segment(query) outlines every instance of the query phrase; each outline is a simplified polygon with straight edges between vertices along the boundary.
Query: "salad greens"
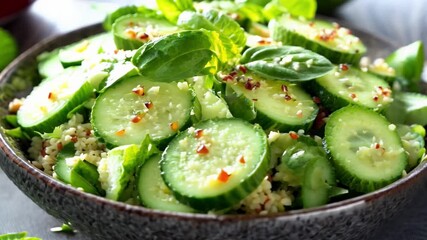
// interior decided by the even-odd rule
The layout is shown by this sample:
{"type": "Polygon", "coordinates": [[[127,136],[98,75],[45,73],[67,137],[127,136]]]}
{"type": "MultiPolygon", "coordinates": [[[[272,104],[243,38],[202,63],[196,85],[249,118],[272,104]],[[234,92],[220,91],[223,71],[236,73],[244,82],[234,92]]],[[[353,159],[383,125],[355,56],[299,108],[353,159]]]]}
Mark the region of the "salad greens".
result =
{"type": "Polygon", "coordinates": [[[359,61],[366,49],[362,40],[338,24],[315,19],[316,0],[265,0],[194,2],[190,0],[157,0],[158,10],[140,6],[125,6],[109,14],[103,24],[105,32],[41,55],[37,60],[42,83],[21,103],[9,110],[6,120],[11,127],[5,133],[28,142],[29,136],[34,136],[30,141],[37,154],[33,160],[58,179],[84,191],[118,201],[173,211],[227,213],[271,213],[291,209],[315,207],[382,188],[416,167],[425,157],[425,129],[427,114],[427,96],[421,93],[420,84],[424,59],[423,43],[419,41],[396,50],[386,58],[378,61],[376,74],[359,61]],[[81,118],[80,135],[66,128],[78,113],[81,118]],[[69,73],[79,74],[81,81],[69,80],[69,73]],[[89,150],[90,154],[77,149],[82,145],[89,150]]]}
{"type": "Polygon", "coordinates": [[[0,29],[0,49],[3,49],[0,53],[0,71],[4,69],[17,55],[18,53],[18,48],[17,43],[13,36],[5,30],[1,28],[0,29]]]}

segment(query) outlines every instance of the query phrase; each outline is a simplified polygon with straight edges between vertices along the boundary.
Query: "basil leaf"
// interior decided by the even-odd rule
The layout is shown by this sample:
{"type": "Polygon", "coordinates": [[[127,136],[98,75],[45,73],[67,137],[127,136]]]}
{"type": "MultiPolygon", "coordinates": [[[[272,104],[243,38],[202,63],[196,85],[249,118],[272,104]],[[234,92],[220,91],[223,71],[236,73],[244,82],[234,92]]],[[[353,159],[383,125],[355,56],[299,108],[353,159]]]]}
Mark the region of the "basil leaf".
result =
{"type": "Polygon", "coordinates": [[[176,22],[179,16],[183,11],[188,10],[194,10],[194,8],[192,0],[156,0],[157,5],[159,9],[168,20],[173,23],[177,23],[176,22]]]}
{"type": "Polygon", "coordinates": [[[423,70],[424,61],[424,57],[423,44],[420,40],[413,43],[398,49],[387,57],[386,61],[390,66],[394,68],[396,72],[396,76],[404,78],[408,80],[408,90],[414,92],[419,92],[420,88],[419,84],[421,79],[421,75],[423,70]]]}
{"type": "Polygon", "coordinates": [[[245,46],[246,42],[246,38],[244,29],[240,27],[240,25],[230,17],[223,13],[216,10],[209,10],[200,14],[200,13],[186,11],[181,14],[178,20],[177,25],[185,29],[193,30],[194,29],[204,29],[214,31],[216,31],[230,39],[240,50],[245,46]]]}
{"type": "Polygon", "coordinates": [[[316,0],[273,0],[264,7],[264,14],[266,18],[270,20],[284,13],[288,13],[294,16],[300,16],[308,19],[312,19],[315,15],[317,8],[317,4],[316,0]]]}
{"type": "Polygon", "coordinates": [[[212,35],[209,31],[201,30],[196,31],[184,31],[168,35],[146,44],[138,49],[132,58],[132,63],[139,69],[141,76],[146,76],[157,81],[165,81],[169,82],[183,79],[195,76],[205,70],[205,66],[212,68],[215,64],[211,65],[207,64],[215,57],[215,52],[210,49],[213,47],[212,35]]]}
{"type": "Polygon", "coordinates": [[[241,61],[247,68],[261,76],[271,79],[293,81],[307,81],[325,75],[334,68],[333,64],[326,58],[318,54],[300,47],[290,46],[263,46],[259,47],[250,48],[244,52],[241,61]]]}

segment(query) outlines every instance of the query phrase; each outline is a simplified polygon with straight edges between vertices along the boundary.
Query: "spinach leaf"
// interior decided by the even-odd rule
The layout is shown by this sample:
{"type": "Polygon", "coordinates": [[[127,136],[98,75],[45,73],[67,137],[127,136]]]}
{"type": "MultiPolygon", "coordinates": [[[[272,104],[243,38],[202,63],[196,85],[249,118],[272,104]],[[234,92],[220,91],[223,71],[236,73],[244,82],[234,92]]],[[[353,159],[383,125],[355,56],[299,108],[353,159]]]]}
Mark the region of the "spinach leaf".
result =
{"type": "Polygon", "coordinates": [[[421,75],[423,70],[424,58],[423,44],[420,40],[398,49],[387,57],[386,61],[389,65],[395,69],[397,77],[401,77],[405,78],[408,82],[408,90],[414,92],[419,92],[420,88],[419,84],[421,79],[421,75]]]}
{"type": "Polygon", "coordinates": [[[157,5],[159,9],[168,20],[173,23],[176,23],[179,16],[183,11],[188,10],[194,10],[194,8],[192,0],[156,0],[157,5]]]}
{"type": "Polygon", "coordinates": [[[267,4],[264,8],[264,14],[267,19],[272,19],[284,13],[288,13],[294,16],[300,16],[308,19],[312,19],[315,15],[317,7],[317,3],[316,0],[273,0],[267,4]]]}
{"type": "Polygon", "coordinates": [[[170,82],[187,78],[202,74],[206,71],[210,71],[219,65],[217,57],[224,55],[224,50],[220,43],[216,43],[220,41],[217,33],[204,30],[196,30],[192,31],[185,31],[171,34],[148,43],[139,48],[134,55],[131,62],[137,67],[141,75],[146,76],[157,81],[165,81],[170,82]]]}
{"type": "Polygon", "coordinates": [[[324,75],[333,69],[333,64],[326,58],[318,54],[300,47],[290,46],[262,46],[258,47],[250,48],[244,52],[241,61],[247,68],[261,76],[271,79],[293,81],[307,81],[324,75]]]}
{"type": "Polygon", "coordinates": [[[0,235],[0,240],[13,240],[11,239],[20,240],[41,240],[41,238],[33,237],[27,237],[27,232],[20,232],[18,233],[14,233],[4,234],[0,235]]]}

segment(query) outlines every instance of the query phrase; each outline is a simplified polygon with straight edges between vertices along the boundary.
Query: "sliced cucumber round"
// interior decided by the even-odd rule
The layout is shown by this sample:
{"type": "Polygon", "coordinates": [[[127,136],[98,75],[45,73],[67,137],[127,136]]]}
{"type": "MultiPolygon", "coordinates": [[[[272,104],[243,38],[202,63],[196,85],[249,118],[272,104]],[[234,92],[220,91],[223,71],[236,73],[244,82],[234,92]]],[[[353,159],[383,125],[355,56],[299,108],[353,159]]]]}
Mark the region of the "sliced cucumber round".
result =
{"type": "Polygon", "coordinates": [[[161,19],[157,18],[144,16],[143,14],[129,14],[120,17],[116,19],[112,27],[112,29],[114,36],[114,41],[118,49],[127,49],[125,50],[137,49],[145,43],[156,38],[175,32],[179,29],[176,26],[172,24],[165,19],[161,19]]]}
{"type": "Polygon", "coordinates": [[[393,101],[391,89],[386,81],[376,76],[345,64],[342,64],[326,75],[317,79],[313,82],[309,83],[309,87],[314,94],[320,98],[324,106],[332,110],[335,110],[350,104],[357,105],[377,110],[381,110],[385,108],[393,101]]]}
{"type": "Polygon", "coordinates": [[[368,109],[355,106],[347,106],[331,114],[325,128],[325,140],[327,147],[332,157],[336,170],[337,176],[341,182],[352,190],[359,192],[370,192],[385,186],[401,177],[407,165],[407,158],[395,126],[391,124],[380,114],[368,109]]]}
{"type": "Polygon", "coordinates": [[[252,74],[247,74],[236,77],[231,81],[226,82],[226,87],[225,98],[234,117],[240,118],[260,124],[266,131],[271,130],[277,130],[285,132],[291,130],[308,129],[316,117],[318,111],[318,107],[313,101],[310,95],[297,85],[282,81],[268,80],[252,74]]]}
{"type": "Polygon", "coordinates": [[[147,160],[141,168],[140,168],[138,180],[138,191],[140,199],[143,205],[149,208],[157,209],[162,210],[180,212],[195,212],[196,210],[179,202],[173,195],[169,188],[165,184],[161,176],[160,166],[159,163],[161,158],[161,154],[156,154],[147,160]]]}
{"type": "Polygon", "coordinates": [[[179,201],[201,211],[220,210],[233,206],[239,202],[259,186],[269,170],[269,149],[266,135],[260,127],[252,125],[242,120],[230,118],[224,119],[208,120],[200,123],[177,135],[168,146],[162,156],[161,165],[162,176],[166,184],[172,191],[179,201]]]}
{"type": "Polygon", "coordinates": [[[110,32],[97,34],[79,41],[75,43],[71,44],[60,49],[58,55],[60,61],[65,68],[71,66],[76,66],[81,64],[83,60],[89,56],[95,55],[101,52],[110,51],[114,50],[115,48],[114,44],[111,44],[112,40],[112,36],[110,32]]]}
{"type": "Polygon", "coordinates": [[[270,21],[269,27],[271,34],[271,38],[275,41],[280,41],[286,45],[297,45],[313,51],[328,58],[332,62],[337,64],[342,63],[351,63],[358,64],[361,58],[366,51],[366,48],[359,38],[351,34],[350,30],[339,26],[338,24],[320,20],[305,20],[293,18],[289,15],[283,15],[281,18],[270,21]]]}
{"type": "Polygon", "coordinates": [[[93,107],[91,115],[91,120],[95,133],[107,143],[113,146],[132,144],[140,144],[148,134],[152,140],[163,147],[167,144],[168,140],[173,136],[181,129],[185,128],[189,122],[193,104],[193,97],[187,85],[183,84],[159,82],[151,81],[139,76],[122,79],[114,83],[98,96],[93,107]]]}
{"type": "Polygon", "coordinates": [[[67,121],[67,113],[93,96],[94,91],[102,80],[106,78],[108,74],[104,72],[87,72],[79,67],[69,67],[57,76],[45,80],[28,95],[17,113],[18,122],[21,127],[25,129],[30,133],[39,132],[41,133],[50,132],[57,126],[67,121]]]}

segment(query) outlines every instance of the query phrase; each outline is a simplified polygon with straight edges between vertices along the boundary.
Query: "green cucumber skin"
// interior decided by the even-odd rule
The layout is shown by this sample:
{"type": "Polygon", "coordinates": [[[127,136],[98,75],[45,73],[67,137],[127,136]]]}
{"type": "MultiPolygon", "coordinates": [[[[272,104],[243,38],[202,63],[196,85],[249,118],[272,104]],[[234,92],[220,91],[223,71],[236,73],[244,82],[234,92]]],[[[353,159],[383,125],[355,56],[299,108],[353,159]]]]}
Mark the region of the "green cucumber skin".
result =
{"type": "MultiPolygon", "coordinates": [[[[262,137],[264,151],[260,157],[261,159],[257,167],[257,169],[244,179],[241,180],[240,184],[227,192],[220,195],[208,197],[200,197],[185,195],[176,190],[172,184],[168,180],[164,170],[166,163],[167,152],[172,145],[180,140],[185,134],[185,132],[179,133],[172,141],[163,153],[160,163],[162,177],[167,186],[171,189],[176,199],[184,204],[201,211],[206,212],[212,210],[222,210],[235,205],[238,203],[249,194],[256,189],[265,177],[270,169],[270,149],[268,145],[267,137],[261,127],[255,124],[254,129],[258,135],[262,137]]],[[[208,124],[212,121],[242,121],[235,119],[217,119],[215,120],[211,120],[203,121],[194,127],[202,129],[203,124],[208,124]]]]}
{"type": "Polygon", "coordinates": [[[224,99],[226,100],[232,114],[235,117],[241,118],[252,123],[256,123],[260,125],[266,132],[275,130],[282,132],[297,131],[301,129],[306,130],[310,129],[317,115],[319,109],[316,107],[309,118],[301,124],[297,125],[292,125],[290,124],[277,122],[276,120],[270,118],[268,115],[261,111],[256,109],[252,100],[246,98],[243,94],[239,95],[227,84],[226,87],[224,99]]]}
{"type": "MultiPolygon", "coordinates": [[[[41,133],[52,132],[55,127],[63,123],[67,120],[67,114],[79,105],[94,96],[94,91],[96,88],[93,84],[88,81],[85,81],[73,96],[68,100],[66,104],[61,107],[57,112],[49,117],[31,125],[27,125],[25,122],[25,117],[21,111],[18,111],[17,115],[18,119],[18,123],[26,132],[32,136],[34,136],[39,132],[41,133]]],[[[47,81],[55,81],[55,77],[47,80],[39,85],[39,87],[42,87],[49,82],[45,82],[47,81]]],[[[73,71],[76,69],[79,71],[77,68],[70,68],[65,71],[73,71]]]]}
{"type": "Polygon", "coordinates": [[[152,187],[157,185],[157,181],[163,182],[161,175],[159,162],[161,158],[161,154],[156,154],[151,157],[140,167],[138,177],[137,185],[139,197],[140,200],[144,206],[154,209],[170,211],[182,212],[186,212],[193,213],[197,211],[177,201],[176,202],[166,201],[159,196],[158,195],[157,191],[161,191],[161,189],[152,187]]]}
{"type": "Polygon", "coordinates": [[[311,81],[310,81],[303,84],[304,89],[305,89],[313,95],[319,97],[323,106],[332,111],[334,111],[354,103],[351,103],[344,99],[340,97],[330,93],[315,80],[311,81]]]}
{"type": "Polygon", "coordinates": [[[332,62],[337,64],[344,63],[354,64],[357,65],[360,61],[365,52],[366,51],[361,51],[354,53],[348,53],[335,50],[322,45],[301,35],[294,31],[291,31],[281,26],[279,22],[275,21],[271,21],[269,27],[271,34],[271,38],[276,41],[281,41],[285,45],[294,45],[303,47],[324,56],[332,62]]]}
{"type": "MultiPolygon", "coordinates": [[[[127,81],[130,79],[134,79],[135,83],[135,87],[137,85],[139,80],[139,84],[148,79],[147,78],[139,76],[132,76],[130,77],[124,77],[119,79],[103,90],[96,100],[93,106],[90,118],[90,123],[91,121],[93,127],[94,133],[98,140],[106,144],[107,147],[111,149],[119,146],[122,144],[113,143],[100,129],[97,124],[95,124],[97,117],[93,114],[96,107],[96,103],[102,96],[107,90],[114,89],[118,85],[122,84],[123,81],[127,81]]],[[[165,149],[171,140],[175,137],[176,133],[175,133],[160,139],[151,139],[152,143],[161,150],[165,149]]],[[[189,110],[189,115],[185,122],[180,126],[178,132],[183,129],[185,129],[192,125],[191,111],[196,107],[195,96],[191,94],[190,88],[189,88],[192,104],[192,109],[189,110]]],[[[139,142],[135,142],[134,144],[139,144],[139,142]]],[[[144,139],[142,136],[141,141],[144,139]]],[[[126,143],[131,144],[133,143],[126,143]]]]}
{"type": "MultiPolygon", "coordinates": [[[[325,148],[328,154],[331,158],[335,169],[336,176],[339,181],[350,189],[360,193],[366,193],[374,191],[386,186],[394,182],[402,177],[402,173],[405,168],[407,164],[407,160],[408,159],[404,158],[405,162],[402,166],[402,172],[394,175],[396,176],[391,176],[387,179],[382,179],[378,181],[373,181],[364,179],[360,179],[357,175],[353,173],[340,163],[336,158],[330,148],[332,139],[330,139],[335,126],[331,123],[333,118],[339,114],[344,111],[352,111],[353,108],[356,111],[367,111],[372,112],[371,110],[357,106],[349,106],[338,110],[331,114],[327,124],[325,128],[325,135],[324,142],[325,148]]],[[[387,121],[385,117],[377,113],[377,117],[378,116],[387,124],[387,121]]],[[[397,139],[401,142],[397,132],[395,130],[394,134],[396,139],[397,139]]]]}

